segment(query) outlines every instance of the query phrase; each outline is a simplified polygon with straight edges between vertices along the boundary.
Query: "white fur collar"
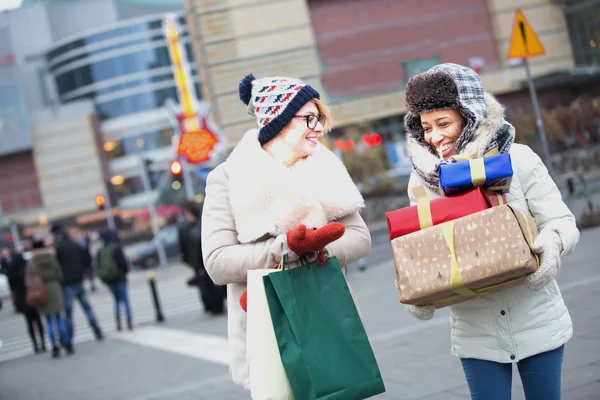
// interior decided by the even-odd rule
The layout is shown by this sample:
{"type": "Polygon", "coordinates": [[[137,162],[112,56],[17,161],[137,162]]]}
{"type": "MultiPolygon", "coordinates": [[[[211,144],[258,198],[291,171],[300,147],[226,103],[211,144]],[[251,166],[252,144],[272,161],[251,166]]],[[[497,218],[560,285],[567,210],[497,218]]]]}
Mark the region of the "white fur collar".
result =
{"type": "Polygon", "coordinates": [[[357,211],[364,206],[364,201],[342,162],[321,143],[314,155],[298,162],[292,168],[286,168],[263,150],[258,141],[258,130],[254,129],[247,132],[226,161],[224,167],[229,179],[229,191],[231,210],[235,221],[238,239],[242,243],[252,242],[266,235],[275,236],[289,231],[301,223],[310,228],[319,227],[357,211]]]}
{"type": "MultiPolygon", "coordinates": [[[[487,147],[494,137],[496,133],[506,122],[504,119],[504,108],[493,96],[485,91],[484,98],[486,105],[487,114],[485,118],[481,120],[475,134],[474,140],[467,144],[461,154],[467,155],[473,158],[477,158],[482,157],[487,147]]],[[[407,135],[407,149],[416,168],[428,174],[435,174],[440,159],[432,154],[429,149],[425,147],[410,135],[407,135]]],[[[514,138],[514,129],[511,125],[511,133],[514,138]]]]}

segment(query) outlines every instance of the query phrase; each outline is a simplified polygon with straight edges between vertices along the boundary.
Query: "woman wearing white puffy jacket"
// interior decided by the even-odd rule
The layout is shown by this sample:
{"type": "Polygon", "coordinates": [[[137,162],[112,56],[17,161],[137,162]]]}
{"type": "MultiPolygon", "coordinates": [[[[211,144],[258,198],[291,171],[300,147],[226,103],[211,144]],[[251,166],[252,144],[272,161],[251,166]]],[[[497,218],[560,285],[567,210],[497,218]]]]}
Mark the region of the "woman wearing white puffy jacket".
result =
{"type": "MultiPolygon", "coordinates": [[[[424,186],[430,198],[439,197],[438,165],[441,157],[445,159],[458,154],[478,158],[492,150],[510,154],[514,173],[507,199],[510,205],[530,213],[534,218],[540,232],[532,248],[540,255],[540,269],[526,278],[524,284],[483,298],[478,298],[451,306],[452,341],[452,354],[460,358],[473,400],[511,400],[512,365],[517,364],[527,399],[560,400],[562,364],[564,345],[573,335],[572,321],[555,279],[561,264],[561,257],[571,253],[580,238],[574,216],[562,200],[560,192],[540,158],[528,146],[514,143],[515,130],[504,118],[504,108],[492,95],[484,91],[478,76],[472,69],[454,64],[441,64],[411,78],[406,89],[407,112],[405,120],[409,156],[414,167],[408,190],[412,205],[417,203],[411,193],[414,186],[424,186]]],[[[433,318],[434,306],[407,306],[408,310],[419,319],[427,320],[433,318]]]]}

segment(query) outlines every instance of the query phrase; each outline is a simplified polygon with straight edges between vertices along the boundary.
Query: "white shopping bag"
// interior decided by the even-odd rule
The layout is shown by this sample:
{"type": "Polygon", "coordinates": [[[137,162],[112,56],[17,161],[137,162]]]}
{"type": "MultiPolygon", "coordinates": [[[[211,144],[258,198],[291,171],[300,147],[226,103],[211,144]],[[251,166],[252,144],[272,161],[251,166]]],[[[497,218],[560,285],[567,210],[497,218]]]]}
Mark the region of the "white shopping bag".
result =
{"type": "Polygon", "coordinates": [[[272,272],[281,271],[277,269],[260,269],[258,270],[249,270],[247,276],[247,358],[249,366],[249,376],[251,396],[252,400],[294,400],[294,396],[282,363],[267,301],[262,277],[272,272]]]}

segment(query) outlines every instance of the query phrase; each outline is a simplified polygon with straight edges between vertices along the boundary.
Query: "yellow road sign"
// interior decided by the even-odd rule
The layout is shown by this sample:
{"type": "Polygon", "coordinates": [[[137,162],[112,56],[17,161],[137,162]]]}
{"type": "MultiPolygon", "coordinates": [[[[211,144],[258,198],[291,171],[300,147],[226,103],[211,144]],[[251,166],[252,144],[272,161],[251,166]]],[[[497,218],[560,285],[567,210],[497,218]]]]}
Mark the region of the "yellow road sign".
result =
{"type": "Polygon", "coordinates": [[[520,9],[516,9],[508,54],[508,59],[517,58],[526,58],[544,55],[545,51],[543,46],[536,34],[520,9]]]}

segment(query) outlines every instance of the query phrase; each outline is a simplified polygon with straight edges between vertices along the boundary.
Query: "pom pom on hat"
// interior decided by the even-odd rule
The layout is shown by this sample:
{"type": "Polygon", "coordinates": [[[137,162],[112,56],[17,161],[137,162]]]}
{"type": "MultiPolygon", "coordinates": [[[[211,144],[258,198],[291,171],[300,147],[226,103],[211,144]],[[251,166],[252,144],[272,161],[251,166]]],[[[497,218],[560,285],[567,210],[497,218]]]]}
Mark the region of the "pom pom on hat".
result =
{"type": "Polygon", "coordinates": [[[242,102],[247,105],[250,103],[252,96],[252,82],[256,79],[252,73],[250,73],[244,77],[241,81],[239,85],[239,96],[242,102]]]}

